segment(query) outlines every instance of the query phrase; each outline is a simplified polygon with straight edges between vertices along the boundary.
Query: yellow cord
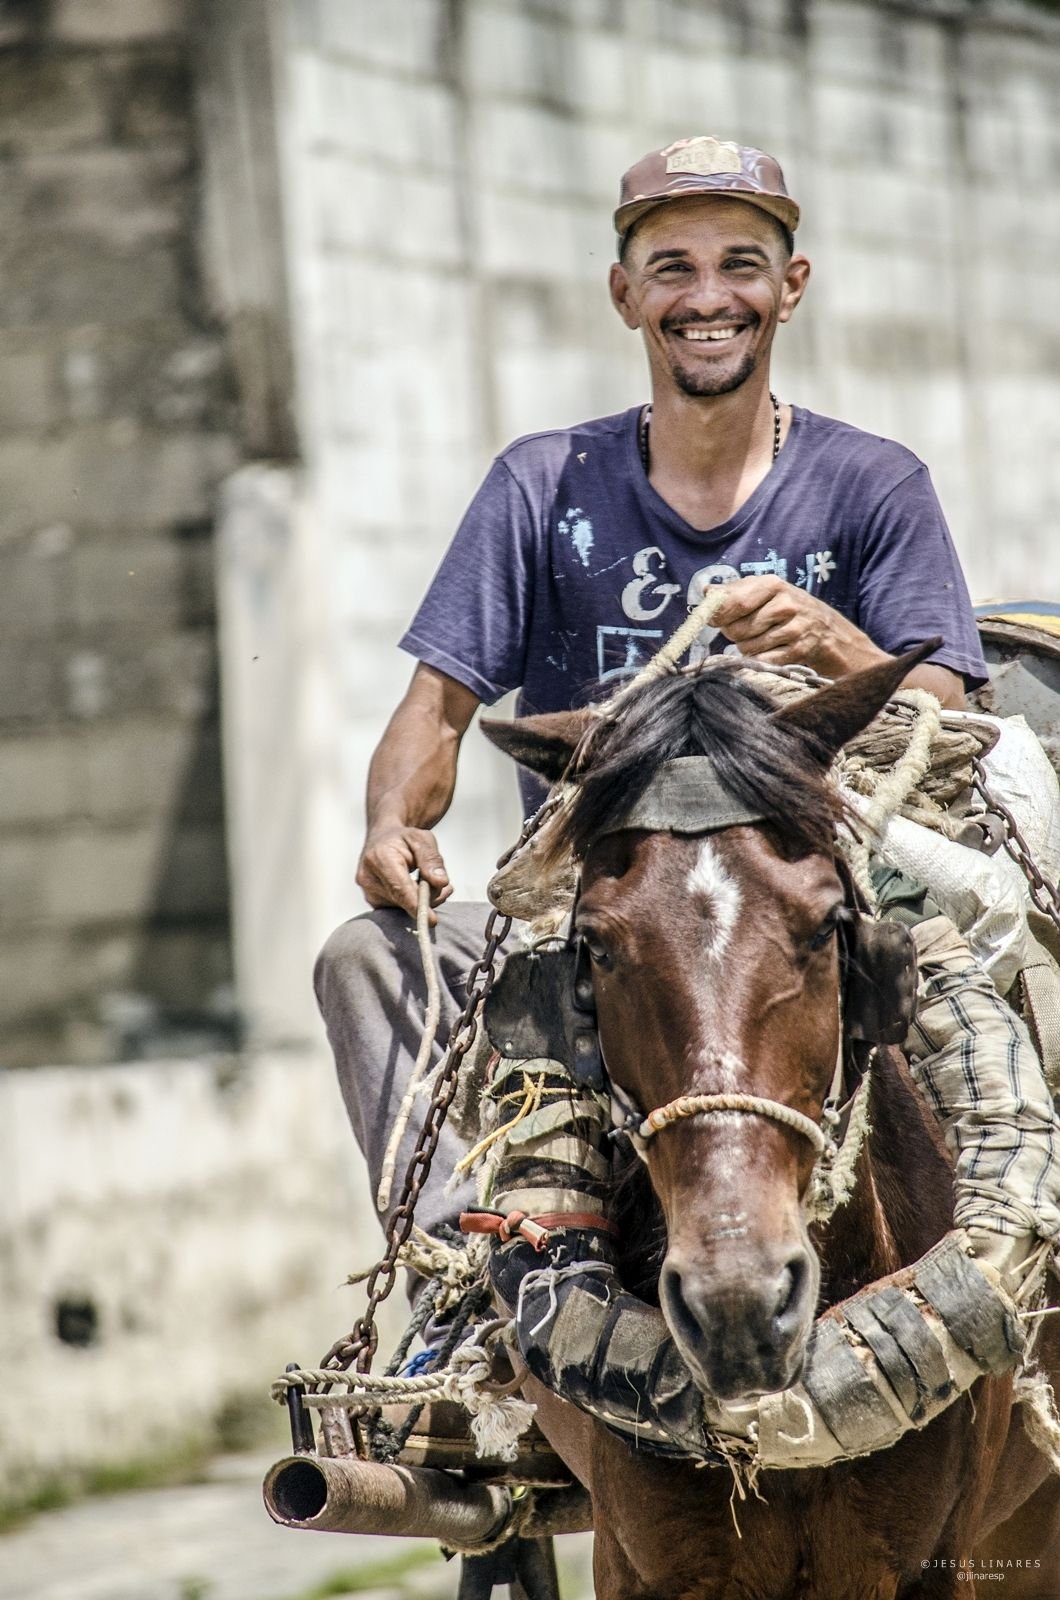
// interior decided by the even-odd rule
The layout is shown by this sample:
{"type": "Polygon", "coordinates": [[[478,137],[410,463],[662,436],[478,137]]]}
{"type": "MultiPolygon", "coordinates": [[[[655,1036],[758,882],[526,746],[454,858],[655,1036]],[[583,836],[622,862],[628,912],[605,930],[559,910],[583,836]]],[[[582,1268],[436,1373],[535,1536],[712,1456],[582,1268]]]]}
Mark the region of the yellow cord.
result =
{"type": "Polygon", "coordinates": [[[509,1133],[532,1112],[539,1108],[544,1082],[544,1076],[533,1081],[525,1071],[523,1077],[524,1098],[521,1107],[513,1117],[493,1130],[476,1144],[454,1167],[455,1175],[462,1175],[469,1171],[483,1154],[502,1137],[509,1133]]]}

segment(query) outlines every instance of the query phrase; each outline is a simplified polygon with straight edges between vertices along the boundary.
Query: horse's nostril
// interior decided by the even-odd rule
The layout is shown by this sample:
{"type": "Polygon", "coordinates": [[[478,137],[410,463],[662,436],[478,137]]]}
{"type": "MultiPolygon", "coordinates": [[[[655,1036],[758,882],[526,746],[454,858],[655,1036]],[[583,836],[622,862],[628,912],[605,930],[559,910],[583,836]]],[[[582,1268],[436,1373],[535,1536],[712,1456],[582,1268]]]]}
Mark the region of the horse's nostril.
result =
{"type": "Polygon", "coordinates": [[[780,1274],[777,1285],[777,1296],[774,1317],[776,1323],[781,1324],[798,1316],[809,1277],[809,1265],[805,1254],[800,1254],[792,1258],[780,1274]]]}
{"type": "Polygon", "coordinates": [[[702,1330],[700,1321],[686,1301],[681,1274],[672,1264],[666,1263],[663,1268],[660,1280],[660,1296],[669,1313],[671,1324],[685,1337],[694,1342],[702,1330]]]}

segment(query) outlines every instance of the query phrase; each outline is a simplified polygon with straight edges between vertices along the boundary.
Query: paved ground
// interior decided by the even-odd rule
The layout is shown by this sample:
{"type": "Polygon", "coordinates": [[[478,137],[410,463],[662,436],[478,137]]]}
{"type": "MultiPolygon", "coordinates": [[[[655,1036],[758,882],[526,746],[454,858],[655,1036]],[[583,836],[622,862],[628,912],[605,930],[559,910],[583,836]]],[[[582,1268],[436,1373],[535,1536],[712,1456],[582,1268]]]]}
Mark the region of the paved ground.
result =
{"type": "MultiPolygon", "coordinates": [[[[219,1458],[203,1483],[95,1498],[63,1510],[43,1514],[0,1539],[0,1600],[338,1600],[355,1594],[363,1600],[452,1600],[458,1584],[457,1563],[445,1563],[434,1545],[419,1541],[291,1532],[273,1525],[261,1506],[260,1483],[272,1455],[253,1454],[219,1458]]],[[[564,1600],[591,1600],[589,1536],[569,1536],[557,1541],[564,1600]]]]}

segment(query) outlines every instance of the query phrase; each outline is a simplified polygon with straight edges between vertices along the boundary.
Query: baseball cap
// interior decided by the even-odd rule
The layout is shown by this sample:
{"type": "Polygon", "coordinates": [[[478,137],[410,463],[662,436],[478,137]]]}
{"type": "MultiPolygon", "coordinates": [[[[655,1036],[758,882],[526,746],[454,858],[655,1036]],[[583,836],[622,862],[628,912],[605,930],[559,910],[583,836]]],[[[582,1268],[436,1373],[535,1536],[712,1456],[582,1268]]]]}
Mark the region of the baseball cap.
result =
{"type": "Polygon", "coordinates": [[[621,184],[619,205],[614,215],[614,227],[622,240],[636,222],[651,209],[667,201],[702,194],[731,195],[768,212],[793,232],[799,223],[799,207],[788,194],[780,164],[771,156],[760,150],[704,135],[679,140],[662,150],[648,153],[624,174],[621,184]]]}

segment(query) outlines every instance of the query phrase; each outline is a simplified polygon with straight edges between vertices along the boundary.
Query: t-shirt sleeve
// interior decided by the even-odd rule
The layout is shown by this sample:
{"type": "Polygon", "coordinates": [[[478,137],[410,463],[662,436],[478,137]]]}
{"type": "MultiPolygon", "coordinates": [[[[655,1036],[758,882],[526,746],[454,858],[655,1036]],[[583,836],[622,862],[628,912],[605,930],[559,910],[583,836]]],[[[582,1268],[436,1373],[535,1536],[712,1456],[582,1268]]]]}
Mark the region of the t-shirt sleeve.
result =
{"type": "Polygon", "coordinates": [[[961,674],[970,688],[987,681],[988,675],[965,579],[927,469],[922,464],[907,475],[879,504],[866,530],[861,553],[858,590],[858,624],[880,648],[896,655],[937,634],[944,642],[929,660],[961,674]]]}
{"type": "Polygon", "coordinates": [[[525,493],[503,460],[497,460],[471,503],[410,626],[399,642],[402,649],[464,685],[489,705],[523,682],[533,594],[535,523],[525,493]]]}

